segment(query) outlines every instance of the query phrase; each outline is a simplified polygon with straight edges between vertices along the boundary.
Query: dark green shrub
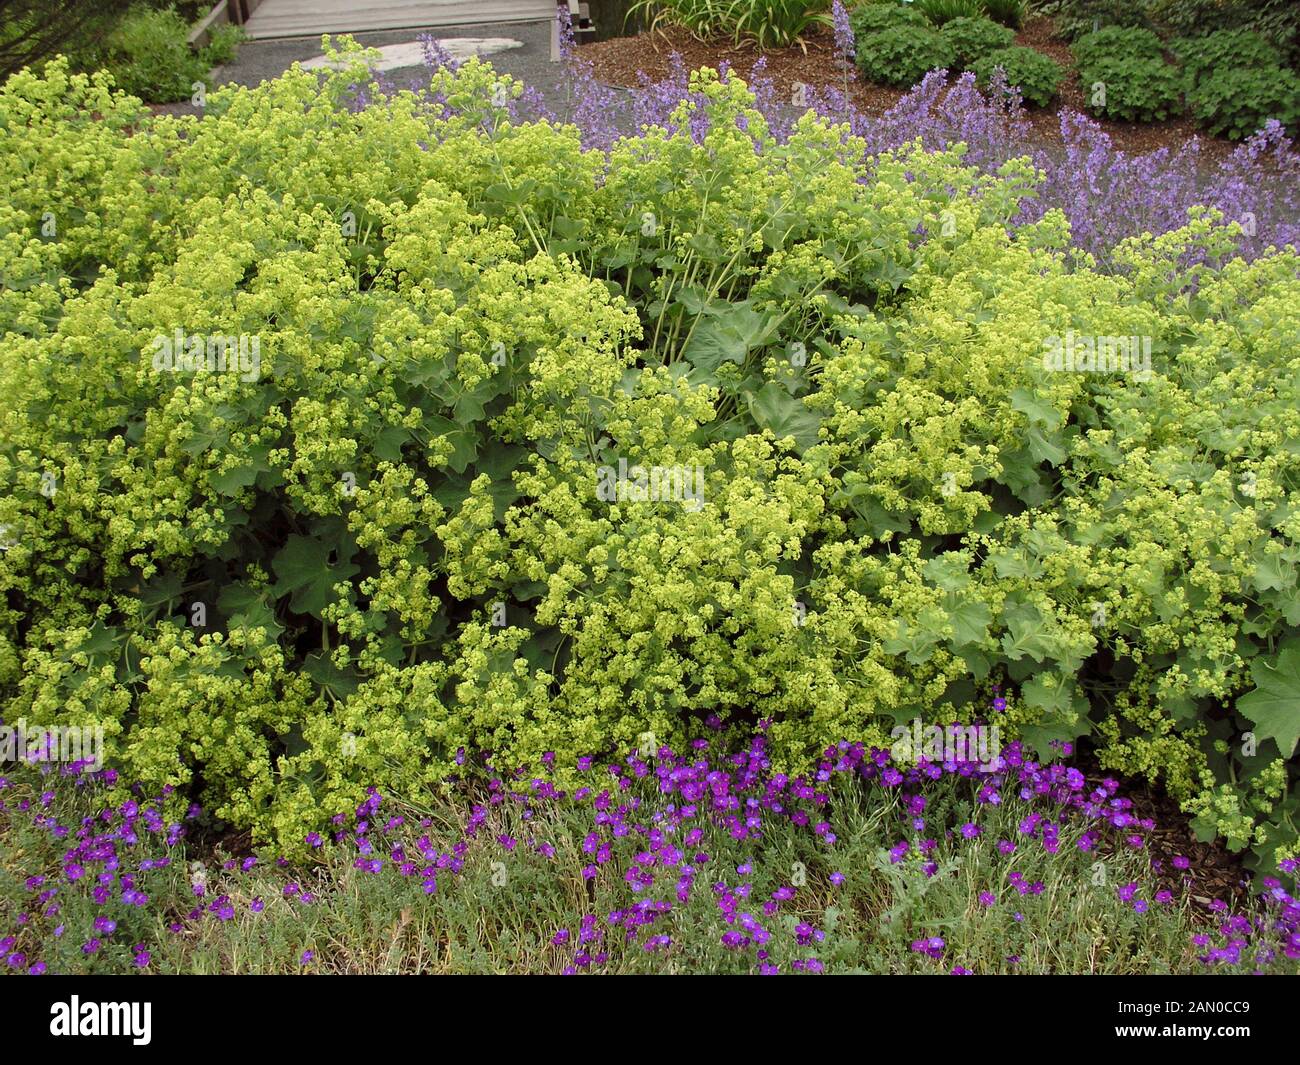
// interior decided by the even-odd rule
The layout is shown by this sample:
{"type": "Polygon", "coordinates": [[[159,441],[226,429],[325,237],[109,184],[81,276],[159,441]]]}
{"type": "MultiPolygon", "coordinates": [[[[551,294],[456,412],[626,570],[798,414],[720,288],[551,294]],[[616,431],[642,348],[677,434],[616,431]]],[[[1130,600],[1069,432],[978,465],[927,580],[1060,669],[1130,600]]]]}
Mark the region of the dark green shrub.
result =
{"type": "Polygon", "coordinates": [[[1222,30],[1197,37],[1181,38],[1172,41],[1170,47],[1182,65],[1186,86],[1189,91],[1206,78],[1223,69],[1237,69],[1247,67],[1277,67],[1282,63],[1279,50],[1259,35],[1249,30],[1222,30]]]}
{"type": "Polygon", "coordinates": [[[188,99],[192,95],[194,83],[205,81],[213,66],[230,60],[244,34],[237,26],[222,26],[215,31],[208,46],[196,52],[188,44],[190,26],[174,8],[153,9],[138,4],[130,10],[100,45],[92,45],[76,56],[76,65],[87,70],[103,68],[109,71],[120,88],[149,102],[164,103],[188,99]]]}
{"type": "Polygon", "coordinates": [[[1107,27],[1080,38],[1071,48],[1074,56],[1081,69],[1103,59],[1129,58],[1134,59],[1160,59],[1163,54],[1163,47],[1159,38],[1149,30],[1137,27],[1107,27]]]}
{"type": "Polygon", "coordinates": [[[1280,50],[1285,65],[1295,66],[1300,60],[1300,5],[1293,0],[1125,0],[1037,0],[1032,6],[1035,13],[1050,16],[1054,21],[1058,32],[1068,40],[1075,40],[1092,33],[1095,27],[1143,27],[1152,29],[1165,38],[1201,35],[1223,30],[1253,31],[1280,50]]]}
{"type": "Polygon", "coordinates": [[[867,35],[857,41],[857,64],[863,75],[875,82],[897,86],[909,86],[922,79],[928,71],[939,68],[951,68],[955,63],[955,55],[949,42],[936,30],[914,25],[902,25],[895,28],[867,35]]]}
{"type": "Polygon", "coordinates": [[[1076,40],[1092,33],[1096,28],[1115,27],[1144,27],[1149,25],[1149,20],[1142,4],[1126,0],[1041,0],[1033,5],[1035,13],[1052,17],[1058,33],[1068,40],[1076,40]]]}
{"type": "Polygon", "coordinates": [[[1166,63],[1163,57],[1163,45],[1156,34],[1146,28],[1111,26],[1088,34],[1077,41],[1072,50],[1079,67],[1079,76],[1090,112],[1101,117],[1134,121],[1148,121],[1167,118],[1181,109],[1182,82],[1177,69],[1166,63]]]}
{"type": "Polygon", "coordinates": [[[1284,64],[1295,68],[1300,62],[1300,5],[1293,0],[1147,0],[1146,6],[1152,20],[1172,34],[1184,36],[1222,30],[1246,30],[1258,34],[1282,52],[1284,64]]]}
{"type": "Polygon", "coordinates": [[[234,59],[239,45],[247,36],[241,27],[228,24],[213,27],[208,44],[201,53],[206,61],[213,65],[228,63],[234,59]]]}
{"type": "Polygon", "coordinates": [[[1113,56],[1097,59],[1086,66],[1081,66],[1079,72],[1089,112],[1101,117],[1131,121],[1162,120],[1180,112],[1182,108],[1182,83],[1178,70],[1159,57],[1113,56]]]}
{"type": "Polygon", "coordinates": [[[958,65],[965,70],[971,68],[977,60],[992,52],[1010,47],[1014,42],[1015,32],[986,18],[974,18],[962,17],[950,21],[942,27],[941,33],[953,48],[958,65]]]}
{"type": "Polygon", "coordinates": [[[106,40],[102,66],[109,70],[118,86],[127,92],[152,102],[169,102],[188,98],[192,92],[192,84],[203,79],[210,69],[202,57],[188,47],[188,24],[172,9],[158,10],[136,7],[131,10],[106,40]]]}
{"type": "Polygon", "coordinates": [[[1250,65],[1246,66],[1223,66],[1205,74],[1187,93],[1188,107],[1200,125],[1212,134],[1237,139],[1248,137],[1271,119],[1276,119],[1292,131],[1300,120],[1300,78],[1281,66],[1250,65]]]}
{"type": "Polygon", "coordinates": [[[1046,106],[1054,96],[1064,75],[1062,67],[1049,56],[1028,47],[1014,46],[992,52],[979,59],[973,67],[980,83],[987,86],[991,81],[995,70],[1000,68],[1004,71],[1007,84],[1017,89],[1026,102],[1038,106],[1046,106]]]}
{"type": "Polygon", "coordinates": [[[861,6],[851,12],[850,21],[855,37],[859,41],[871,34],[895,28],[901,25],[913,25],[927,28],[931,25],[924,15],[914,8],[896,3],[874,3],[861,6]]]}
{"type": "Polygon", "coordinates": [[[996,22],[1009,27],[1017,28],[1021,25],[1025,12],[1025,5],[1024,0],[985,0],[983,6],[988,17],[996,22]]]}

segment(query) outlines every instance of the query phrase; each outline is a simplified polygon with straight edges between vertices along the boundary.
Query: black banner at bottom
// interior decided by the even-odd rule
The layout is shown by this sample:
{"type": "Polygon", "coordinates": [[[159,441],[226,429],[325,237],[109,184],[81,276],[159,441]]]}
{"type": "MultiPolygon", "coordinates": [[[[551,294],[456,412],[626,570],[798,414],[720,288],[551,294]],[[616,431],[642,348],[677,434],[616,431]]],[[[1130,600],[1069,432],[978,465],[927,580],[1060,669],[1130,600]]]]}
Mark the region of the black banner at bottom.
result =
{"type": "MultiPolygon", "coordinates": [[[[511,987],[437,988],[415,977],[172,977],[14,978],[3,983],[7,1012],[6,1043],[14,1052],[62,1043],[108,1044],[128,1055],[191,1048],[207,1039],[219,1044],[233,1037],[262,1051],[284,1049],[299,1054],[318,1048],[335,1056],[353,1047],[374,1051],[378,1034],[411,1027],[492,1035],[494,1042],[511,1033],[556,1038],[567,1026],[547,991],[511,987]]],[[[844,1018],[926,1039],[1005,1033],[1023,1047],[1067,1044],[1081,1051],[1117,1044],[1204,1044],[1225,1050],[1262,1040],[1281,1045],[1294,1036],[1296,989],[1292,981],[1204,977],[1061,977],[1021,978],[865,977],[869,983],[836,989],[854,999],[844,1018]]],[[[710,1016],[705,1004],[671,992],[585,978],[560,1001],[573,1004],[572,1024],[597,1035],[602,1021],[643,1015],[647,1025],[670,1020],[675,1013],[698,1023],[710,1016]]],[[[835,991],[806,980],[783,983],[768,1017],[787,1011],[790,1023],[836,1022],[835,991]]],[[[730,1042],[736,1035],[735,1019],[761,1005],[762,992],[748,989],[745,1005],[718,1002],[719,1037],[730,1042]]]]}

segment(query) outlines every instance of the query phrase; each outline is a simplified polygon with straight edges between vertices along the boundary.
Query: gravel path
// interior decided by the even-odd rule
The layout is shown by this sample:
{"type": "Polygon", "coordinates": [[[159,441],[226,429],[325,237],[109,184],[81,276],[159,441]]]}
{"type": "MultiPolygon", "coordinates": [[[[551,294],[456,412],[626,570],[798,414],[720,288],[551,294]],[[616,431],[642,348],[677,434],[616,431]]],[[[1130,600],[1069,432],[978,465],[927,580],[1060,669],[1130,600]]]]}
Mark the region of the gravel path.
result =
{"type": "MultiPolygon", "coordinates": [[[[509,38],[522,42],[522,47],[499,52],[486,57],[498,71],[517,77],[544,92],[554,89],[559,73],[559,64],[550,62],[550,23],[529,22],[469,25],[431,29],[407,29],[354,35],[361,45],[377,47],[415,41],[426,32],[439,39],[464,37],[475,38],[509,38]]],[[[216,80],[220,83],[232,82],[252,86],[280,74],[295,61],[306,60],[321,54],[320,39],[303,39],[247,42],[239,47],[236,61],[218,70],[216,80]]],[[[401,87],[423,71],[423,66],[418,64],[385,72],[401,87]]]]}
{"type": "MultiPolygon", "coordinates": [[[[424,29],[405,29],[353,35],[360,44],[369,47],[380,47],[416,41],[425,32],[439,38],[509,38],[521,43],[521,47],[500,51],[485,57],[499,72],[513,76],[534,87],[549,99],[556,96],[560,78],[560,64],[550,61],[550,22],[480,24],[424,29]]],[[[237,84],[251,87],[282,74],[296,61],[306,61],[321,55],[320,38],[295,39],[246,42],[240,45],[234,62],[218,68],[213,73],[214,85],[237,84]]],[[[421,63],[385,71],[385,75],[400,89],[425,76],[421,63]]],[[[198,110],[187,103],[154,106],[156,112],[175,114],[197,114],[198,110]]]]}

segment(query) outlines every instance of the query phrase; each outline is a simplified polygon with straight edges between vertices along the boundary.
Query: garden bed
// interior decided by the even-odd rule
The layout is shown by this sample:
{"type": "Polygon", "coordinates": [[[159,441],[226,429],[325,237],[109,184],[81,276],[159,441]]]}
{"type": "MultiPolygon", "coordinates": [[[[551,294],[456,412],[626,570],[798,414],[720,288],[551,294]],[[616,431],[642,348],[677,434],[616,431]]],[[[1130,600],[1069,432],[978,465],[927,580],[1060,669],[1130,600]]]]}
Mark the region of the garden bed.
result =
{"type": "Polygon", "coordinates": [[[1194,152],[1123,156],[1087,117],[1070,118],[1055,156],[1005,95],[933,73],[872,115],[825,93],[796,108],[754,66],[690,72],[681,58],[640,92],[611,92],[567,44],[561,108],[476,59],[459,62],[428,40],[423,84],[397,91],[346,41],[325,69],[212,90],[200,115],[166,119],[57,62],[0,90],[0,150],[7,152],[0,316],[0,715],[37,738],[0,790],[0,954],[25,971],[201,970],[245,956],[258,971],[610,971],[1151,972],[1296,968],[1300,663],[1300,225],[1295,175],[1300,159],[1275,123],[1203,173],[1194,152]],[[372,931],[398,924],[391,951],[372,931]]]}
{"type": "MultiPolygon", "coordinates": [[[[724,39],[705,43],[680,27],[666,27],[659,30],[597,42],[582,48],[580,53],[601,80],[614,86],[635,87],[642,83],[642,75],[656,81],[669,75],[676,54],[689,69],[726,63],[743,78],[750,79],[756,62],[763,61],[762,73],[773,80],[779,92],[789,97],[796,83],[843,90],[843,72],[837,56],[835,38],[830,28],[813,28],[802,44],[762,49],[747,41],[736,44],[724,39]]],[[[1057,60],[1068,72],[1051,107],[1027,109],[1026,116],[1046,144],[1061,143],[1060,116],[1063,111],[1083,112],[1086,97],[1073,62],[1069,45],[1054,35],[1051,19],[1040,17],[1028,19],[1017,37],[1017,44],[1033,47],[1057,60]]],[[[1207,136],[1191,119],[1185,117],[1150,123],[1134,123],[1099,120],[1099,124],[1120,149],[1135,155],[1162,148],[1175,151],[1196,136],[1203,142],[1203,158],[1210,163],[1227,158],[1236,147],[1229,139],[1207,136]]],[[[849,95],[856,106],[869,116],[883,115],[910,91],[866,82],[859,74],[850,84],[849,95]]]]}

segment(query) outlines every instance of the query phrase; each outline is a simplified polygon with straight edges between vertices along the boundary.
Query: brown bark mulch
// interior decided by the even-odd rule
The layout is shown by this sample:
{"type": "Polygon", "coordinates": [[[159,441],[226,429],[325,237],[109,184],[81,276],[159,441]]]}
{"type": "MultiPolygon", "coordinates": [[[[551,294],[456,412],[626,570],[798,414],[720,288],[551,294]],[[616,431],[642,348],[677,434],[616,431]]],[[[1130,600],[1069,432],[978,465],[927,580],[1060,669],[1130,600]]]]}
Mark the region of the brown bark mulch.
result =
{"type": "MultiPolygon", "coordinates": [[[[1187,816],[1167,794],[1143,781],[1130,779],[1102,768],[1092,754],[1085,754],[1075,762],[1084,774],[1091,788],[1099,785],[1105,777],[1121,783],[1117,795],[1132,801],[1131,813],[1140,819],[1151,819],[1156,827],[1140,831],[1158,881],[1173,892],[1176,901],[1189,894],[1201,912],[1209,914],[1208,905],[1212,900],[1221,899],[1235,909],[1250,897],[1250,874],[1242,862],[1247,853],[1233,854],[1220,839],[1205,844],[1196,839],[1187,816]],[[1187,871],[1176,870],[1171,863],[1172,858],[1180,855],[1191,860],[1187,871]]],[[[1113,850],[1123,846],[1120,832],[1113,830],[1105,834],[1105,845],[1113,850]]]]}
{"type": "MultiPolygon", "coordinates": [[[[614,86],[638,87],[640,72],[655,80],[665,77],[671,69],[670,56],[679,53],[687,68],[716,67],[725,60],[741,78],[748,78],[756,60],[766,57],[766,76],[787,96],[796,81],[818,88],[825,86],[843,89],[843,74],[837,60],[833,32],[828,28],[814,28],[801,43],[781,48],[760,49],[750,41],[737,44],[726,38],[704,43],[682,28],[670,26],[631,37],[619,37],[583,46],[578,55],[591,62],[596,78],[614,86]]],[[[1086,95],[1075,70],[1068,44],[1054,36],[1052,20],[1040,17],[1028,20],[1017,36],[1016,43],[1036,48],[1060,62],[1067,72],[1055,102],[1048,108],[1026,108],[1026,114],[1035,132],[1047,142],[1061,142],[1058,114],[1062,109],[1083,112],[1086,95]]],[[[1207,136],[1188,117],[1143,124],[1099,120],[1117,148],[1138,155],[1163,147],[1175,151],[1195,135],[1202,140],[1202,158],[1213,164],[1231,154],[1235,145],[1225,139],[1207,136]]],[[[859,76],[848,88],[855,105],[870,116],[884,113],[907,92],[866,82],[859,76]]]]}

